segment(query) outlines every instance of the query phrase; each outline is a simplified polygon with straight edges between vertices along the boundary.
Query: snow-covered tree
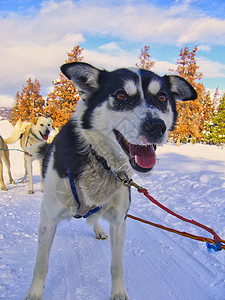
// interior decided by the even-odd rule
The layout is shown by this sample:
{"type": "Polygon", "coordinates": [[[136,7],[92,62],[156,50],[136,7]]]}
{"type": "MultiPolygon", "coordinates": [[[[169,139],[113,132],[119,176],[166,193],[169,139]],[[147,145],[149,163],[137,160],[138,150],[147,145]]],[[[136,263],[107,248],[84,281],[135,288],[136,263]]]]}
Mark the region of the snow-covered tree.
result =
{"type": "Polygon", "coordinates": [[[154,67],[155,63],[151,58],[151,56],[149,52],[150,52],[150,46],[145,45],[143,50],[142,48],[141,50],[141,54],[137,57],[139,58],[139,62],[137,63],[136,64],[137,67],[143,69],[147,70],[151,70],[154,67]]]}
{"type": "Polygon", "coordinates": [[[23,121],[30,121],[35,117],[37,117],[45,114],[45,102],[41,94],[40,93],[40,88],[41,86],[37,78],[33,83],[30,77],[26,82],[27,82],[27,86],[23,86],[21,93],[18,91],[16,94],[15,100],[15,104],[12,109],[11,115],[9,120],[13,125],[20,119],[23,121]]]}
{"type": "Polygon", "coordinates": [[[220,102],[218,108],[218,109],[209,121],[205,123],[205,128],[202,133],[204,141],[209,144],[216,144],[218,145],[225,144],[225,93],[220,100],[220,102]]]}
{"type": "Polygon", "coordinates": [[[191,52],[187,46],[180,50],[179,58],[177,61],[177,66],[176,70],[169,70],[173,73],[182,77],[188,81],[197,91],[198,97],[195,101],[178,102],[177,106],[178,112],[178,118],[177,123],[173,132],[171,132],[170,137],[179,144],[181,142],[187,143],[188,142],[195,142],[203,140],[201,134],[204,128],[204,123],[210,119],[211,115],[214,111],[214,107],[210,97],[210,94],[206,92],[205,88],[201,81],[203,74],[199,70],[196,57],[198,47],[196,45],[191,52]]]}
{"type": "MultiPolygon", "coordinates": [[[[67,79],[65,75],[60,72],[59,79],[53,81],[54,88],[52,92],[48,95],[47,99],[47,103],[46,112],[50,115],[54,122],[54,127],[60,127],[66,123],[70,118],[75,110],[76,105],[79,100],[79,96],[77,91],[75,87],[71,81],[67,79]]],[[[73,48],[71,52],[67,53],[69,58],[65,61],[67,63],[80,61],[84,58],[81,55],[83,48],[80,48],[78,45],[73,48]]]]}

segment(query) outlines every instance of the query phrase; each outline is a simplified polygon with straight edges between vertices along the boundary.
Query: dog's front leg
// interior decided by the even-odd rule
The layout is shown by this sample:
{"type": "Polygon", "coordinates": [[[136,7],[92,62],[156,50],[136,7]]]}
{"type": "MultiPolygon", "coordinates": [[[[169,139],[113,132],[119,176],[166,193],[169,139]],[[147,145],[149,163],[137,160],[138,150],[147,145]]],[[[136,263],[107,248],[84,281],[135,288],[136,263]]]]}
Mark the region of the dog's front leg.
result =
{"type": "Polygon", "coordinates": [[[130,189],[122,187],[114,199],[113,203],[113,207],[108,211],[112,218],[109,218],[110,226],[110,232],[111,254],[112,257],[111,262],[111,275],[112,283],[111,300],[129,300],[126,290],[124,282],[123,254],[126,229],[126,214],[129,208],[130,204],[130,189]]]}
{"type": "Polygon", "coordinates": [[[33,273],[33,278],[29,289],[24,299],[28,300],[39,300],[43,299],[43,291],[45,284],[45,280],[48,270],[48,266],[49,256],[52,244],[55,234],[57,223],[48,217],[43,204],[42,203],[38,236],[38,247],[35,267],[33,273]]]}
{"type": "Polygon", "coordinates": [[[110,224],[110,230],[111,252],[112,257],[111,266],[111,271],[112,287],[111,300],[129,300],[126,290],[124,282],[123,258],[124,238],[125,238],[126,226],[126,222],[125,220],[119,225],[110,224]]]}
{"type": "Polygon", "coordinates": [[[43,186],[43,182],[42,169],[42,161],[39,161],[40,167],[40,178],[41,188],[41,192],[43,192],[44,191],[43,186]]]}
{"type": "Polygon", "coordinates": [[[33,186],[32,170],[32,159],[30,157],[26,157],[27,165],[28,182],[28,192],[29,194],[33,194],[34,193],[33,186]]]}

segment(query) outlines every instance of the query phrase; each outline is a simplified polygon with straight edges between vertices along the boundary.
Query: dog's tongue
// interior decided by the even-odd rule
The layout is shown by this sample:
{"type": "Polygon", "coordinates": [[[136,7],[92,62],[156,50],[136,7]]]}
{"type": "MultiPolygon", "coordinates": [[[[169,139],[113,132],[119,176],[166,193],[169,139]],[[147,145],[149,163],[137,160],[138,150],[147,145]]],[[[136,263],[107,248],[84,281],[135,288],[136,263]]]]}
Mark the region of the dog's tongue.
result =
{"type": "Polygon", "coordinates": [[[141,167],[144,168],[151,168],[155,165],[156,161],[155,150],[153,145],[142,146],[138,145],[129,144],[129,149],[130,155],[133,159],[136,156],[135,162],[141,167]]]}
{"type": "Polygon", "coordinates": [[[48,135],[43,135],[44,140],[47,140],[48,139],[48,135]]]}

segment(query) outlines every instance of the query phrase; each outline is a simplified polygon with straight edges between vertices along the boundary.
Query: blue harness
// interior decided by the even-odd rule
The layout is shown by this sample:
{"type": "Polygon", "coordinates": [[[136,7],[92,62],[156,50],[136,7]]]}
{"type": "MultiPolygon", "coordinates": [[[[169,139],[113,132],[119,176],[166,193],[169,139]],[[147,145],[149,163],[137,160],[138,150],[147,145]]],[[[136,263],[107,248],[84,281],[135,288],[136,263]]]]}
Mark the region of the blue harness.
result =
{"type": "MultiPolygon", "coordinates": [[[[76,191],[76,190],[73,178],[69,168],[68,166],[66,174],[68,175],[69,180],[72,193],[78,205],[78,208],[77,210],[78,212],[81,205],[76,191]]],[[[98,162],[102,165],[105,170],[110,171],[111,171],[111,169],[108,165],[106,160],[102,157],[98,155],[94,149],[93,149],[91,145],[90,144],[90,149],[92,154],[98,162]]],[[[100,206],[90,210],[86,215],[83,216],[77,215],[73,217],[77,218],[86,218],[95,213],[99,211],[102,207],[103,206],[100,206]]]]}
{"type": "Polygon", "coordinates": [[[25,145],[26,148],[27,146],[30,135],[31,134],[32,135],[37,139],[41,141],[43,141],[43,140],[39,138],[36,134],[33,133],[31,129],[30,130],[30,131],[27,138],[25,145]]]}
{"type": "MultiPolygon", "coordinates": [[[[74,181],[70,172],[69,167],[67,168],[67,172],[69,180],[72,193],[78,205],[78,207],[77,211],[79,211],[80,205],[81,205],[77,194],[75,186],[74,181]]],[[[73,217],[78,218],[86,218],[100,210],[102,207],[103,206],[98,206],[100,207],[97,207],[93,209],[89,210],[89,211],[86,215],[82,216],[76,215],[73,217]]]]}

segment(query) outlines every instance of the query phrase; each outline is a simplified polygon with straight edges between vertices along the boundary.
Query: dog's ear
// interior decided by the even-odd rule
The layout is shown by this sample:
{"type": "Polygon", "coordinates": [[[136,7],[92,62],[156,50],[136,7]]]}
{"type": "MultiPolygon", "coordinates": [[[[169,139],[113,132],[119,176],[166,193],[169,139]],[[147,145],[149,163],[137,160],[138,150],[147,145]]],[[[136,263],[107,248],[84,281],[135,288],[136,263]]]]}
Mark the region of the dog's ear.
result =
{"type": "Polygon", "coordinates": [[[33,118],[31,122],[32,123],[35,125],[37,124],[38,118],[33,118]]]}
{"type": "Polygon", "coordinates": [[[48,119],[51,123],[52,125],[53,123],[53,119],[50,117],[48,117],[48,119]]]}
{"type": "Polygon", "coordinates": [[[195,90],[186,80],[179,76],[173,75],[169,75],[171,76],[165,76],[169,78],[170,85],[170,89],[172,93],[173,93],[176,100],[185,101],[194,100],[197,98],[197,94],[195,90]]]}
{"type": "Polygon", "coordinates": [[[78,62],[74,62],[72,63],[68,63],[61,66],[61,70],[64,75],[67,76],[68,79],[72,80],[77,89],[79,94],[81,98],[85,100],[88,99],[91,94],[99,87],[98,80],[99,75],[101,71],[94,67],[86,63],[78,62]]]}

